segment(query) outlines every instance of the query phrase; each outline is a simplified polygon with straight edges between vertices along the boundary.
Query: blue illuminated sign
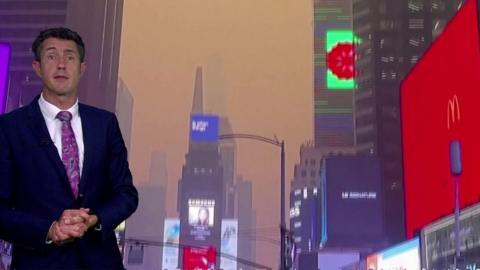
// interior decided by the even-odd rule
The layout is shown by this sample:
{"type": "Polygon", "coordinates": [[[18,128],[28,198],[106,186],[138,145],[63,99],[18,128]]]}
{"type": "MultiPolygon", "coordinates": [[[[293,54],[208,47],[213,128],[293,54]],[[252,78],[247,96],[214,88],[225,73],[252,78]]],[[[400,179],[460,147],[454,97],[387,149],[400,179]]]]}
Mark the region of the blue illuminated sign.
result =
{"type": "Polygon", "coordinates": [[[196,115],[192,115],[191,117],[190,136],[193,141],[214,142],[218,141],[219,127],[219,117],[216,115],[204,115],[198,114],[196,115]]]}

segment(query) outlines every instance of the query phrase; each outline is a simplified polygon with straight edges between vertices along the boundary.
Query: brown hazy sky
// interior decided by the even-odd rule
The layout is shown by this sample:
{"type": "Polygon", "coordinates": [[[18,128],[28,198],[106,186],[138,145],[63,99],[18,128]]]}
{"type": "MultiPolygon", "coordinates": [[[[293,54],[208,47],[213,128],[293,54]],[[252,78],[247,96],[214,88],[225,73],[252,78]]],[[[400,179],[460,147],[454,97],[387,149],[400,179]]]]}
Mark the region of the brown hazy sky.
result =
{"type": "MultiPolygon", "coordinates": [[[[299,145],[312,138],[313,118],[313,65],[312,0],[126,0],[124,6],[120,74],[134,97],[132,140],[130,156],[135,182],[139,184],[148,180],[151,153],[155,150],[166,152],[169,179],[167,211],[170,216],[176,216],[176,190],[188,144],[189,113],[191,109],[195,68],[200,65],[204,67],[204,76],[209,77],[208,65],[214,58],[221,63],[225,89],[217,98],[225,103],[219,106],[230,119],[234,132],[255,134],[270,137],[276,136],[286,141],[287,175],[287,187],[292,179],[294,163],[299,161],[299,145]]],[[[273,146],[252,141],[237,141],[237,173],[254,182],[254,204],[257,211],[257,228],[279,226],[279,150],[273,146]]],[[[258,241],[257,250],[257,261],[276,268],[278,263],[278,247],[258,241]]],[[[278,229],[269,233],[261,230],[261,235],[278,239],[278,229]]]]}

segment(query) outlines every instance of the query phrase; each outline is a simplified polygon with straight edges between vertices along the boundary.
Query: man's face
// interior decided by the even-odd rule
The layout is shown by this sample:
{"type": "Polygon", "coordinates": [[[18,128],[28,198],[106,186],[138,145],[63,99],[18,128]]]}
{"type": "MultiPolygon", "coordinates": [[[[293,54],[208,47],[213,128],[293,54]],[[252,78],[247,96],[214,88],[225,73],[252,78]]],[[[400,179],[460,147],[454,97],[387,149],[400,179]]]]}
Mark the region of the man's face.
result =
{"type": "Polygon", "coordinates": [[[43,80],[44,94],[52,96],[65,96],[69,97],[76,96],[79,82],[86,68],[86,64],[80,62],[80,57],[78,49],[74,41],[54,38],[48,38],[43,42],[40,57],[40,61],[33,61],[32,65],[37,74],[43,80]]]}

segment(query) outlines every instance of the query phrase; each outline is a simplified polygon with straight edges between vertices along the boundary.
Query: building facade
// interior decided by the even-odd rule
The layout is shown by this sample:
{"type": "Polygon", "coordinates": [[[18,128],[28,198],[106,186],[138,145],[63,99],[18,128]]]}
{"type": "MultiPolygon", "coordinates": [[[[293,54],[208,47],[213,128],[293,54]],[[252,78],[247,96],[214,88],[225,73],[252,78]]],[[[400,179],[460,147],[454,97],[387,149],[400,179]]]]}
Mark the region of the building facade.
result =
{"type": "MultiPolygon", "coordinates": [[[[354,81],[351,77],[347,78],[340,78],[333,74],[328,57],[338,43],[352,42],[352,25],[351,8],[352,4],[351,0],[314,0],[314,104],[314,141],[316,146],[337,147],[354,146],[353,97],[354,81]]],[[[347,66],[342,66],[342,68],[353,68],[352,63],[347,66]]]]}
{"type": "Polygon", "coordinates": [[[381,162],[382,178],[382,186],[384,197],[384,208],[383,212],[386,232],[392,244],[399,242],[405,239],[404,199],[401,136],[400,101],[400,85],[405,76],[421,57],[432,41],[442,30],[444,26],[457,10],[462,1],[438,0],[418,0],[398,1],[376,0],[353,0],[353,24],[354,34],[360,41],[356,46],[356,78],[357,88],[355,94],[355,140],[358,153],[377,156],[381,162]]]}

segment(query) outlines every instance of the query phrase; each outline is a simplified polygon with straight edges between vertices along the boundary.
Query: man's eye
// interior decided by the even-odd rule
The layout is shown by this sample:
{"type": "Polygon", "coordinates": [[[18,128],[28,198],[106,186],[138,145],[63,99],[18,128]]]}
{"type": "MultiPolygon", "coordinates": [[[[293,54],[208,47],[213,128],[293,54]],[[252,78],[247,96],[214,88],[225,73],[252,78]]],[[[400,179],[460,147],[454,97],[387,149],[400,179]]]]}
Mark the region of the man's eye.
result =
{"type": "Polygon", "coordinates": [[[53,55],[47,55],[47,59],[50,60],[54,60],[55,58],[55,56],[53,55]]]}

